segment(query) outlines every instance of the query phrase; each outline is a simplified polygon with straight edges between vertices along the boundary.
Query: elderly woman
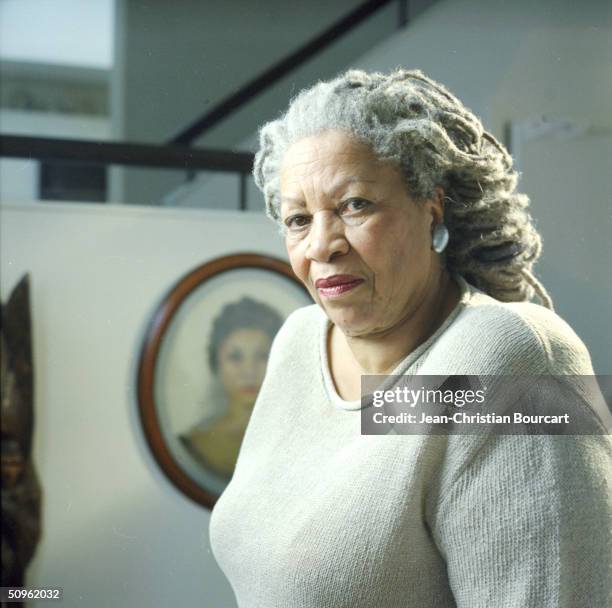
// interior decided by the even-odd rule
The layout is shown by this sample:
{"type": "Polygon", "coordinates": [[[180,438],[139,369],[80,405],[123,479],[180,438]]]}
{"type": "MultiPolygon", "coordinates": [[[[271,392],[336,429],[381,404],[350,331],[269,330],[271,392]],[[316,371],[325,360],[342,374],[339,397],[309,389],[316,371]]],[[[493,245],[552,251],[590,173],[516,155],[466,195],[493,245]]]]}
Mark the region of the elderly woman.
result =
{"type": "Polygon", "coordinates": [[[212,511],[210,533],[214,555],[232,585],[240,608],[607,607],[612,598],[610,570],[612,507],[610,476],[612,449],[609,436],[391,435],[361,435],[360,377],[368,374],[425,375],[593,374],[588,351],[569,326],[552,311],[550,298],[531,270],[540,252],[540,239],[526,210],[528,198],[515,192],[517,176],[507,151],[447,89],[416,70],[386,74],[352,71],[299,93],[281,118],[263,126],[254,176],[265,196],[268,215],[281,226],[292,267],[317,303],[292,313],[275,338],[262,388],[249,421],[232,480],[212,511]],[[536,294],[543,305],[528,302],[536,294]]]}

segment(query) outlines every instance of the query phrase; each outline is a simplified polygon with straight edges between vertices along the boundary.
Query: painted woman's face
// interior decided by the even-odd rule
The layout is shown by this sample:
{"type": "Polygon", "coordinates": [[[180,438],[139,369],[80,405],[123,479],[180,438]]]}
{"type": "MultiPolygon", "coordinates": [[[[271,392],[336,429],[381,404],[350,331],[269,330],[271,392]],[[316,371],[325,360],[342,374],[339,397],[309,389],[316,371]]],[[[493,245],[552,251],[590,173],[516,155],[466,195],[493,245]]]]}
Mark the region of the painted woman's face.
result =
{"type": "Polygon", "coordinates": [[[271,338],[267,333],[261,330],[252,328],[237,329],[230,334],[221,345],[218,356],[218,374],[230,402],[236,401],[247,402],[254,402],[264,377],[271,344],[271,338]]]}

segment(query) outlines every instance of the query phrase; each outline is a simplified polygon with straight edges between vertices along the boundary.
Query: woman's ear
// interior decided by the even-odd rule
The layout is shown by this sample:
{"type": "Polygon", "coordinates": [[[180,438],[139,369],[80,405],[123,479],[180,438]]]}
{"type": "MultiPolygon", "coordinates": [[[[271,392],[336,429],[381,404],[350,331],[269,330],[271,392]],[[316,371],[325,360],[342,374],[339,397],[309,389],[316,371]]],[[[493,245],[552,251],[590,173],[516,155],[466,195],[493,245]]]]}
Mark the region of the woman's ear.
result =
{"type": "Polygon", "coordinates": [[[436,186],[433,196],[429,199],[430,203],[430,210],[432,219],[431,224],[432,231],[435,227],[435,226],[444,222],[445,190],[440,186],[436,186]]]}

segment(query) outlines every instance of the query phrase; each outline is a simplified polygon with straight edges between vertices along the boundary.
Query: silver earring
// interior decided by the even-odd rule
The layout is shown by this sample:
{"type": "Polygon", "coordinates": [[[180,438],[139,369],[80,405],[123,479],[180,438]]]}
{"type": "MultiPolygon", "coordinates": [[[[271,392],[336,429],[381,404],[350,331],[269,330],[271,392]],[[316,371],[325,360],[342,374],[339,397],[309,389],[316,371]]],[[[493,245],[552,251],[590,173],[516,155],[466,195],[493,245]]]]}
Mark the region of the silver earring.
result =
{"type": "Polygon", "coordinates": [[[448,229],[444,223],[440,223],[435,226],[432,236],[432,247],[434,251],[438,253],[442,253],[446,247],[448,243],[449,239],[449,233],[448,229]]]}

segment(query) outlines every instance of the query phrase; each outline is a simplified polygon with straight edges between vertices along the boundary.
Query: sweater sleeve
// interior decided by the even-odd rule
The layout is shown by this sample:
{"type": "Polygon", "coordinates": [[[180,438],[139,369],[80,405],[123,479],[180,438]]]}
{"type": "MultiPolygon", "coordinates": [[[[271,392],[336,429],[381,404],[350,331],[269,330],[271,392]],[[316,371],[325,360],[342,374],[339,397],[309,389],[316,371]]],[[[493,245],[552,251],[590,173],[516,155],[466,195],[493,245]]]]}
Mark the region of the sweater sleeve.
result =
{"type": "Polygon", "coordinates": [[[448,577],[458,608],[577,608],[581,607],[606,608],[612,605],[612,444],[610,436],[526,436],[492,435],[485,438],[461,437],[468,442],[472,441],[470,454],[439,502],[432,527],[434,539],[447,564],[448,577]]]}

